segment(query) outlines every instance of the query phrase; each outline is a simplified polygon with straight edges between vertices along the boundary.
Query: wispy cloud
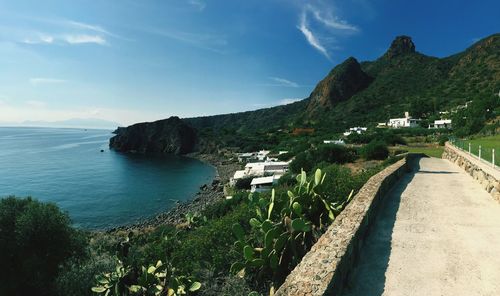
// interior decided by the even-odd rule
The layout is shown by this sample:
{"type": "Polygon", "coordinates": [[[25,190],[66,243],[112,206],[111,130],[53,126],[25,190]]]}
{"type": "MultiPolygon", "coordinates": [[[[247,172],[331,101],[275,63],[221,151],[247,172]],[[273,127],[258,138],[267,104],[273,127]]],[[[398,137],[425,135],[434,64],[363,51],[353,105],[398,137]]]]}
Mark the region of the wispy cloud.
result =
{"type": "Polygon", "coordinates": [[[38,77],[40,78],[30,78],[29,81],[32,85],[49,84],[55,84],[64,83],[67,81],[62,79],[48,78],[42,78],[38,77]]]}
{"type": "Polygon", "coordinates": [[[350,24],[346,21],[342,20],[335,16],[333,16],[331,11],[327,12],[322,11],[315,7],[311,5],[306,5],[306,9],[311,12],[315,19],[324,25],[330,28],[340,30],[352,31],[356,32],[359,31],[359,28],[355,26],[350,24]]]}
{"type": "Polygon", "coordinates": [[[279,101],[280,106],[281,105],[285,105],[297,102],[303,100],[300,98],[286,98],[279,101]]]}
{"type": "Polygon", "coordinates": [[[188,3],[197,9],[197,10],[202,11],[205,9],[206,5],[207,4],[203,1],[199,0],[189,0],[188,3]]]}
{"type": "Polygon", "coordinates": [[[70,44],[79,44],[92,43],[101,45],[105,45],[107,43],[105,39],[101,36],[97,35],[89,35],[84,34],[80,35],[67,35],[63,37],[63,40],[70,44]]]}
{"type": "Polygon", "coordinates": [[[298,29],[302,32],[309,44],[315,48],[321,53],[328,59],[330,60],[331,59],[329,54],[325,47],[322,45],[318,39],[313,33],[307,26],[307,15],[304,11],[301,16],[300,25],[299,23],[298,29]]]}
{"type": "Polygon", "coordinates": [[[336,40],[335,36],[339,34],[347,34],[359,32],[361,30],[356,26],[351,24],[335,15],[334,12],[333,7],[324,4],[315,4],[309,3],[302,6],[297,27],[301,31],[308,43],[322,54],[328,59],[331,60],[331,56],[329,50],[339,48],[339,45],[330,46],[337,41],[336,40]],[[315,30],[313,30],[312,22],[316,24],[315,30]],[[322,30],[323,34],[316,33],[317,30],[322,30]],[[310,21],[309,16],[313,16],[310,21]]]}
{"type": "Polygon", "coordinates": [[[269,77],[269,79],[277,83],[277,86],[293,87],[294,88],[300,87],[300,85],[298,83],[288,80],[284,78],[276,77],[269,77]]]}
{"type": "Polygon", "coordinates": [[[86,23],[78,21],[58,18],[51,19],[45,18],[38,18],[24,17],[27,21],[32,23],[37,29],[32,30],[26,29],[14,29],[15,33],[9,34],[16,39],[21,39],[20,43],[31,44],[59,45],[64,44],[75,45],[86,44],[109,45],[108,39],[116,38],[114,39],[131,40],[111,32],[105,28],[99,25],[86,23]],[[38,27],[43,27],[43,33],[38,27]]]}
{"type": "Polygon", "coordinates": [[[220,35],[213,34],[207,33],[195,33],[172,30],[146,29],[145,31],[151,34],[157,35],[179,41],[192,46],[202,49],[208,50],[216,53],[223,54],[227,52],[225,48],[228,42],[224,36],[220,35]]]}

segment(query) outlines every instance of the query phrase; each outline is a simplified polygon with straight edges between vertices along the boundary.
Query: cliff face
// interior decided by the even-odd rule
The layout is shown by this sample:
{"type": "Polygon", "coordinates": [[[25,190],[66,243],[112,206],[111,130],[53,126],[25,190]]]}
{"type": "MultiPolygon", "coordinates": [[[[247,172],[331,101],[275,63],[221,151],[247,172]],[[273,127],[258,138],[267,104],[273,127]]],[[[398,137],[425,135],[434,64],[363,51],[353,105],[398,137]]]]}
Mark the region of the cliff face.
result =
{"type": "Polygon", "coordinates": [[[311,94],[308,109],[311,112],[324,109],[329,109],[339,102],[347,100],[355,94],[369,86],[373,79],[364,72],[356,59],[352,57],[350,57],[341,64],[335,67],[316,87],[311,94]]]}
{"type": "Polygon", "coordinates": [[[170,118],[153,122],[140,123],[124,128],[118,128],[115,132],[116,136],[112,137],[109,144],[110,148],[122,152],[147,153],[160,153],[183,154],[192,152],[196,149],[196,145],[198,141],[195,130],[189,126],[183,121],[177,117],[170,117],[170,118]]]}

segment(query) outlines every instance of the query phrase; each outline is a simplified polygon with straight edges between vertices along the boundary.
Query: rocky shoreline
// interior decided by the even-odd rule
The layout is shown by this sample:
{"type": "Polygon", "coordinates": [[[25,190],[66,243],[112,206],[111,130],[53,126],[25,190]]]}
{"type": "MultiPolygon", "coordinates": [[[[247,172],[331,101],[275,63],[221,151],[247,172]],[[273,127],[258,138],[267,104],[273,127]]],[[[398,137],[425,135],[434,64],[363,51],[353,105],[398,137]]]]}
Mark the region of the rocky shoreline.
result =
{"type": "Polygon", "coordinates": [[[228,183],[230,178],[236,170],[240,169],[240,164],[225,157],[214,154],[205,154],[193,153],[186,156],[198,159],[216,168],[216,175],[213,181],[200,187],[200,191],[190,200],[183,202],[178,202],[176,206],[151,218],[145,218],[144,220],[126,225],[106,229],[105,232],[110,233],[121,231],[139,231],[147,229],[152,229],[164,224],[176,225],[185,222],[185,215],[189,213],[195,213],[201,211],[214,202],[224,199],[224,184],[228,183]]]}

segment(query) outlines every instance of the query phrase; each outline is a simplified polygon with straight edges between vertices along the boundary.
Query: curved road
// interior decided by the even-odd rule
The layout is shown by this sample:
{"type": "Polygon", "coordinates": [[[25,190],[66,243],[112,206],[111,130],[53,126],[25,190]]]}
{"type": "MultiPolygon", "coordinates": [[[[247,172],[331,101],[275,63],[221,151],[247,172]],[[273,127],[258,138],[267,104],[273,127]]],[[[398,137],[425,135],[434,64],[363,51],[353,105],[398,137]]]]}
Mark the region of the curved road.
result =
{"type": "Polygon", "coordinates": [[[414,173],[406,174],[391,192],[364,245],[360,260],[349,285],[343,295],[349,296],[408,295],[423,295],[427,296],[440,295],[466,296],[479,295],[500,295],[500,205],[468,175],[455,165],[446,160],[434,158],[422,158],[414,164],[414,173]]]}

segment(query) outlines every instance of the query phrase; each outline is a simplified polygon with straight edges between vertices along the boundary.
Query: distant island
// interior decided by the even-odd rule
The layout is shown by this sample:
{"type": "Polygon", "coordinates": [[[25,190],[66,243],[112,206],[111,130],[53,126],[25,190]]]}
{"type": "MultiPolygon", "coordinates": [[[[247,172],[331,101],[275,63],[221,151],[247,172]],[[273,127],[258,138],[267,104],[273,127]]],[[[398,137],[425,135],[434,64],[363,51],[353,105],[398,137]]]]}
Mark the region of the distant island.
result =
{"type": "Polygon", "coordinates": [[[103,129],[114,129],[118,126],[121,126],[121,124],[116,122],[95,118],[73,118],[65,120],[57,121],[33,121],[29,120],[18,123],[8,122],[4,123],[0,123],[3,126],[31,127],[42,127],[65,128],[80,128],[103,129]]]}

